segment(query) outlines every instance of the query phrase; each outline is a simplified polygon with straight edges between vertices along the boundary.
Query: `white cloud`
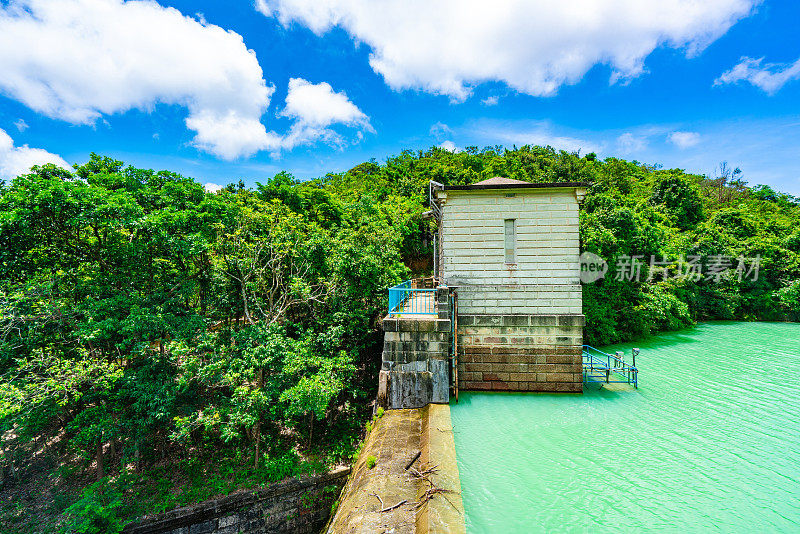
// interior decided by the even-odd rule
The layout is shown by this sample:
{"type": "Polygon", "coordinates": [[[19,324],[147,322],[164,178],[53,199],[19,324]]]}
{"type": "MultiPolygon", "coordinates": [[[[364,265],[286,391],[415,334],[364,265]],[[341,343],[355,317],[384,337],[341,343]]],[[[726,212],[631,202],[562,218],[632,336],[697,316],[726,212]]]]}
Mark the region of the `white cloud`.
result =
{"type": "Polygon", "coordinates": [[[344,92],[334,92],[330,84],[325,82],[314,84],[301,78],[292,78],[289,82],[286,106],[280,115],[297,119],[308,125],[318,127],[326,127],[334,123],[338,123],[369,128],[369,121],[367,116],[349,100],[344,92]]]}
{"type": "Polygon", "coordinates": [[[223,189],[223,186],[218,184],[209,182],[204,184],[204,187],[206,191],[212,193],[216,193],[223,189]]]}
{"type": "Polygon", "coordinates": [[[639,135],[635,135],[630,132],[626,132],[617,137],[617,147],[620,153],[624,155],[643,151],[647,146],[647,140],[645,136],[639,135]]]}
{"type": "Polygon", "coordinates": [[[25,131],[29,127],[27,123],[22,119],[18,119],[18,120],[14,122],[14,126],[16,127],[19,132],[21,132],[25,131]]]}
{"type": "Polygon", "coordinates": [[[661,0],[655,3],[636,0],[500,0],[490,3],[479,0],[386,0],[379,3],[368,0],[257,0],[256,6],[264,15],[276,17],[284,26],[296,21],[319,35],[339,25],[355,39],[371,47],[370,65],[394,89],[421,89],[431,93],[447,95],[457,101],[467,99],[473,86],[486,81],[501,81],[519,92],[540,96],[553,95],[561,85],[577,83],[589,69],[598,64],[608,65],[612,70],[612,81],[634,77],[644,72],[644,59],[659,45],[683,49],[688,56],[694,55],[722,35],[741,18],[746,17],[761,0],[661,0]]]}
{"type": "Polygon", "coordinates": [[[450,152],[458,152],[459,150],[455,143],[449,140],[447,140],[442,142],[439,146],[441,148],[450,152]]]}
{"type": "Polygon", "coordinates": [[[699,143],[701,138],[699,133],[687,131],[677,131],[669,133],[667,137],[670,142],[680,148],[684,149],[695,146],[699,143]]]}
{"type": "Polygon", "coordinates": [[[495,95],[493,95],[481,100],[481,103],[486,106],[493,106],[497,105],[499,101],[499,97],[495,95]]]}
{"type": "Polygon", "coordinates": [[[335,124],[341,124],[358,129],[359,139],[363,136],[362,131],[374,132],[366,115],[350,101],[344,92],[335,92],[329,83],[324,82],[315,84],[301,78],[291,78],[289,84],[286,105],[279,115],[294,119],[289,133],[282,137],[275,135],[281,148],[290,149],[298,145],[309,144],[322,140],[330,144],[342,146],[344,142],[343,138],[329,127],[335,124]]]}
{"type": "Polygon", "coordinates": [[[176,9],[163,7],[152,1],[90,0],[18,0],[0,9],[0,92],[45,115],[75,124],[93,124],[103,116],[135,109],[149,111],[158,103],[175,104],[188,108],[187,127],[196,133],[194,143],[201,149],[226,159],[248,156],[259,150],[273,147],[276,139],[268,134],[260,119],[268,106],[274,89],[266,84],[255,54],[246,47],[240,35],[183,15],[176,9]]]}
{"type": "Polygon", "coordinates": [[[443,139],[452,135],[453,131],[448,125],[441,122],[436,122],[431,126],[429,130],[429,134],[434,137],[438,141],[443,140],[443,139]]]}
{"type": "Polygon", "coordinates": [[[768,63],[762,66],[763,57],[758,59],[747,57],[742,57],[739,63],[721,75],[715,80],[714,85],[728,84],[746,81],[770,95],[778,91],[788,82],[800,78],[800,58],[791,64],[784,64],[768,63]]]}
{"type": "Polygon", "coordinates": [[[59,156],[38,148],[31,148],[26,145],[15,147],[12,139],[4,130],[0,129],[0,179],[13,179],[19,175],[27,173],[33,165],[42,165],[48,163],[52,163],[66,169],[71,169],[70,165],[59,156]]]}

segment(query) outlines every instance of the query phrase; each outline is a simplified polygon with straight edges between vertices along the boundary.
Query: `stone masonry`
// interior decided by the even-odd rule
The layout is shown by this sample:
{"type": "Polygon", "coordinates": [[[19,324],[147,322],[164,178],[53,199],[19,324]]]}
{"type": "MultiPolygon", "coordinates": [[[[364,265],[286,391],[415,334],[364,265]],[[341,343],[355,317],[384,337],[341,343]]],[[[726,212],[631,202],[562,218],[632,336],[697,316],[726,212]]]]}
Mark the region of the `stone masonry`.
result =
{"type": "Polygon", "coordinates": [[[495,390],[561,392],[582,392],[582,329],[585,318],[581,315],[459,315],[458,323],[459,341],[459,388],[466,390],[495,390]]]}
{"type": "Polygon", "coordinates": [[[332,504],[337,498],[350,472],[350,468],[342,468],[330,473],[302,479],[290,479],[273,484],[267,488],[234,494],[195,505],[176,509],[126,526],[122,534],[270,534],[287,533],[312,534],[321,531],[330,515],[332,504]]]}
{"type": "Polygon", "coordinates": [[[423,407],[430,403],[449,403],[449,362],[451,327],[448,304],[448,291],[444,288],[436,291],[436,307],[438,315],[423,315],[411,314],[396,316],[388,316],[383,319],[384,343],[382,358],[382,368],[379,379],[379,404],[390,409],[423,407]]]}

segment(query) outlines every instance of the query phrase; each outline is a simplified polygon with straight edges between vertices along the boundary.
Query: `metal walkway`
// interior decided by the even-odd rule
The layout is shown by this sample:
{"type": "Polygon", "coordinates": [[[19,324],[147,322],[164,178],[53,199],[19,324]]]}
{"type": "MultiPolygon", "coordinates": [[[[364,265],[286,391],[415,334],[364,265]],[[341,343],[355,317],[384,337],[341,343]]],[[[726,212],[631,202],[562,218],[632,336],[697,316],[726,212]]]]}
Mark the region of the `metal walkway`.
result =
{"type": "Polygon", "coordinates": [[[583,345],[583,383],[626,383],[638,389],[638,370],[635,365],[636,357],[639,352],[638,348],[632,349],[632,361],[630,365],[624,361],[624,353],[620,350],[615,354],[608,354],[588,345],[583,345]]]}
{"type": "Polygon", "coordinates": [[[437,315],[437,311],[435,299],[435,291],[432,287],[428,288],[418,286],[424,284],[425,280],[408,280],[389,289],[389,308],[388,312],[389,316],[417,317],[429,317],[437,315]]]}

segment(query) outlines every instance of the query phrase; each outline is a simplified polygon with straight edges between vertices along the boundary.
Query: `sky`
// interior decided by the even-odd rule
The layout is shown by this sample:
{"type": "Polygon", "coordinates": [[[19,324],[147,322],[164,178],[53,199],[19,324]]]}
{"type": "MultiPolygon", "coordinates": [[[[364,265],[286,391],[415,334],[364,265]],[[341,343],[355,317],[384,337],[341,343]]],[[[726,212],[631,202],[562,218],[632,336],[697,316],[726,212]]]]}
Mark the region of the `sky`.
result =
{"type": "Polygon", "coordinates": [[[0,0],[0,179],[10,179],[36,163],[51,162],[67,167],[87,161],[91,151],[140,167],[171,170],[194,178],[211,190],[241,180],[251,186],[285,169],[302,180],[342,171],[373,158],[380,162],[407,149],[540,145],[638,161],[713,176],[722,161],[741,169],[745,180],[800,196],[800,2],[793,0],[661,0],[655,3],[638,0],[326,0],[131,1],[111,0],[0,0]]]}

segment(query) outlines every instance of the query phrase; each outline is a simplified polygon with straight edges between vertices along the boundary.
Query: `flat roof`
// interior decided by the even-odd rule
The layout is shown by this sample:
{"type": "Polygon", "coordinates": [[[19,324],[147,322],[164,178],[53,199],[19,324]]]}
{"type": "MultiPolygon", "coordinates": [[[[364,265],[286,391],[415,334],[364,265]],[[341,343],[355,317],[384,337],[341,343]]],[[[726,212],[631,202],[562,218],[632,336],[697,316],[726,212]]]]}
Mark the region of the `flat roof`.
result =
{"type": "Polygon", "coordinates": [[[586,182],[566,182],[536,183],[522,182],[516,183],[488,183],[484,184],[480,182],[475,184],[467,185],[447,185],[443,187],[443,191],[469,191],[480,190],[503,189],[523,189],[546,188],[586,188],[590,185],[586,182]]]}

